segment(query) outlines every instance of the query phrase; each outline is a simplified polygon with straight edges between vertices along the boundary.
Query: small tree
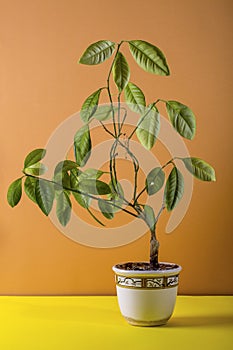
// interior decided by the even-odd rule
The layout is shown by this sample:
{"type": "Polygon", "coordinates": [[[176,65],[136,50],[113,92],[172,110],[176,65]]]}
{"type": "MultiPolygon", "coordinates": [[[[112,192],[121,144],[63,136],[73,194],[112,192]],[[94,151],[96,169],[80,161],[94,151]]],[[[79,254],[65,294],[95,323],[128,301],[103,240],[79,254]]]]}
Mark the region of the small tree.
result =
{"type": "Polygon", "coordinates": [[[144,187],[138,190],[138,174],[140,167],[139,161],[131,149],[131,139],[135,133],[139,141],[148,151],[154,146],[160,130],[160,117],[158,106],[160,102],[165,104],[168,116],[172,125],[181,136],[190,140],[194,138],[196,127],[195,116],[189,107],[177,101],[157,99],[152,104],[146,105],[145,97],[141,89],[130,81],[130,70],[126,59],[120,50],[123,43],[127,43],[134,59],[141,68],[148,72],[159,75],[168,76],[170,72],[164,55],[159,48],[147,42],[140,40],[122,41],[118,44],[104,39],[89,46],[78,62],[87,65],[98,65],[113,56],[112,63],[108,72],[106,86],[101,87],[90,95],[83,104],[80,115],[84,125],[76,133],[74,139],[74,157],[75,161],[66,159],[61,162],[55,167],[53,179],[46,179],[41,177],[47,169],[41,162],[46,153],[46,149],[36,149],[28,154],[24,162],[23,176],[12,183],[9,188],[7,196],[8,202],[12,207],[16,206],[21,199],[22,191],[22,180],[24,179],[24,191],[31,200],[36,203],[45,215],[49,215],[53,205],[54,200],[56,200],[56,212],[59,222],[64,226],[68,223],[71,214],[72,204],[70,198],[72,194],[79,205],[86,209],[99,224],[103,225],[90,209],[91,200],[97,201],[100,210],[106,219],[113,219],[116,212],[120,210],[145,222],[151,232],[150,245],[150,268],[155,269],[159,267],[158,257],[159,245],[156,233],[157,222],[164,209],[171,211],[175,208],[183,195],[184,187],[184,182],[182,174],[178,168],[180,160],[192,175],[203,181],[215,181],[215,173],[213,168],[203,160],[194,157],[188,158],[174,157],[162,166],[153,168],[147,176],[144,187]],[[95,118],[113,139],[109,155],[109,182],[99,180],[104,173],[101,169],[82,169],[87,163],[92,150],[90,124],[95,118]],[[126,198],[122,186],[118,180],[117,161],[117,153],[120,148],[124,149],[130,160],[134,169],[132,198],[126,198]],[[160,209],[156,215],[151,206],[141,203],[141,196],[145,192],[151,197],[164,187],[163,199],[160,209]],[[130,109],[139,115],[137,124],[128,136],[124,130],[128,111],[121,103],[123,91],[125,101],[130,109]],[[117,103],[115,106],[110,86],[110,79],[112,75],[118,91],[117,103]],[[100,95],[106,90],[110,101],[109,105],[99,106],[100,95]],[[166,180],[164,170],[168,165],[172,165],[172,169],[166,180]],[[111,119],[112,129],[104,122],[111,119]]]}

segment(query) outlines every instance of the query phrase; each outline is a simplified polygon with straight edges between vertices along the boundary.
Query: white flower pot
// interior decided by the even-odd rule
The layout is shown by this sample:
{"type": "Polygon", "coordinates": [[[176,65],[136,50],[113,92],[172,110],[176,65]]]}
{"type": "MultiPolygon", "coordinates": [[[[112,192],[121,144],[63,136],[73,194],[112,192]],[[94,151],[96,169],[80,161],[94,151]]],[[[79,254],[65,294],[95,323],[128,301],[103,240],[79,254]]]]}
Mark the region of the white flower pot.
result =
{"type": "MultiPolygon", "coordinates": [[[[112,268],[115,273],[118,302],[121,312],[124,317],[130,324],[138,326],[156,326],[165,324],[169,319],[173,312],[176,300],[178,286],[179,274],[182,268],[178,265],[167,263],[160,263],[170,267],[170,269],[150,270],[143,271],[139,269],[135,270],[127,270],[122,267],[129,263],[124,264],[117,264],[112,268]]],[[[134,263],[137,264],[144,264],[142,263],[134,263]]]]}

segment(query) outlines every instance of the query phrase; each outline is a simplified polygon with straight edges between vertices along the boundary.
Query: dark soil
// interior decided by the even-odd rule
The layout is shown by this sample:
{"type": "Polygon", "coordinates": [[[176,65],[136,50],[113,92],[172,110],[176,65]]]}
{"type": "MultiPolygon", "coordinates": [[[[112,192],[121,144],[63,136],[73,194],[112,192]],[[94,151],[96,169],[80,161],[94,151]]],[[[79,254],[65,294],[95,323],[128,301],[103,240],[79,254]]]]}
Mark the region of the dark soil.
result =
{"type": "Polygon", "coordinates": [[[116,267],[120,269],[127,270],[136,271],[144,271],[153,270],[157,271],[164,270],[170,270],[178,267],[179,266],[175,264],[163,263],[159,263],[159,267],[155,269],[151,267],[152,266],[148,263],[144,262],[129,262],[127,263],[121,264],[117,264],[116,267]]]}

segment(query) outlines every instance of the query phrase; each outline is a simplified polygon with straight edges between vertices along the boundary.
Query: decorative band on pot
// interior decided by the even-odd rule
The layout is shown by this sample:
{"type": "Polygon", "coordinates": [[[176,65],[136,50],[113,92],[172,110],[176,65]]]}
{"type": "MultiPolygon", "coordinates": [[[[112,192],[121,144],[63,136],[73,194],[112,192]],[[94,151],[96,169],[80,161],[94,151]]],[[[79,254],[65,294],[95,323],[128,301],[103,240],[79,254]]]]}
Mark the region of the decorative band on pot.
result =
{"type": "Polygon", "coordinates": [[[117,274],[115,277],[116,283],[117,286],[125,288],[140,289],[163,289],[170,288],[178,286],[179,280],[179,276],[178,274],[170,276],[148,277],[132,277],[120,275],[117,274]]]}

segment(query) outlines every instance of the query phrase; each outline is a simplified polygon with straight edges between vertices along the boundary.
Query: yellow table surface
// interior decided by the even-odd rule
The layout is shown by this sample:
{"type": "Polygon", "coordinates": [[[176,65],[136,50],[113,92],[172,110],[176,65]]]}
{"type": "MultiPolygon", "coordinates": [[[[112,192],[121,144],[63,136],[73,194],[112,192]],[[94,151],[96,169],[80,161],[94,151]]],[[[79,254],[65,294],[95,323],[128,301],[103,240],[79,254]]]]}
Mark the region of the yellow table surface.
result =
{"type": "Polygon", "coordinates": [[[233,349],[233,296],[179,296],[173,316],[166,326],[154,327],[136,327],[128,325],[119,312],[116,296],[66,296],[60,297],[34,296],[26,297],[4,296],[0,298],[0,350],[38,350],[55,350],[116,349],[136,350],[141,349],[184,349],[188,350],[193,349],[197,350],[204,349],[217,349],[222,350],[233,349]]]}

